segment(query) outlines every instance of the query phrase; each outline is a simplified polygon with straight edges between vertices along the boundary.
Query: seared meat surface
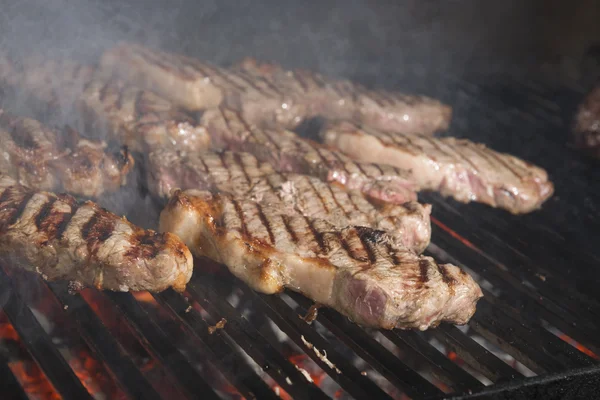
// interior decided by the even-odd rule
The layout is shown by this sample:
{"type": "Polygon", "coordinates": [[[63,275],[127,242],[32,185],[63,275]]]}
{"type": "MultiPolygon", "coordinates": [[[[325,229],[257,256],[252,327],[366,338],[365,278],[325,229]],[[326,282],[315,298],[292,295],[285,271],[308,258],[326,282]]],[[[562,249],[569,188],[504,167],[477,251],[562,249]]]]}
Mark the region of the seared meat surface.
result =
{"type": "Polygon", "coordinates": [[[170,102],[151,92],[142,90],[106,75],[92,67],[65,60],[39,60],[31,58],[19,66],[9,61],[0,68],[0,75],[5,83],[35,102],[55,112],[75,111],[78,116],[78,121],[85,130],[103,134],[107,138],[121,142],[134,151],[145,151],[158,147],[170,147],[176,149],[192,151],[202,151],[208,147],[208,136],[203,128],[197,125],[195,117],[175,106],[170,102]]]}
{"type": "Polygon", "coordinates": [[[374,205],[365,199],[360,192],[343,190],[339,185],[324,182],[314,177],[289,173],[277,173],[269,165],[260,162],[250,154],[233,152],[207,152],[185,156],[168,150],[159,150],[150,154],[148,161],[148,186],[157,195],[166,197],[176,189],[197,189],[231,194],[234,198],[255,201],[263,208],[268,208],[291,215],[296,215],[326,220],[337,228],[341,228],[352,225],[366,226],[386,231],[405,247],[419,253],[423,251],[429,243],[431,232],[429,216],[431,209],[430,205],[422,205],[414,201],[403,204],[386,204],[374,205]]]}
{"type": "Polygon", "coordinates": [[[553,194],[553,185],[548,179],[547,173],[542,169],[510,155],[496,152],[482,145],[465,140],[450,138],[434,138],[424,135],[405,135],[398,133],[388,133],[362,127],[347,122],[331,123],[323,129],[322,136],[324,143],[333,146],[354,159],[364,162],[377,162],[387,164],[410,171],[413,180],[421,190],[435,190],[446,196],[451,196],[461,202],[476,201],[505,209],[515,214],[530,212],[540,207],[542,203],[553,194]]]}
{"type": "Polygon", "coordinates": [[[392,132],[397,131],[412,134],[431,134],[448,128],[451,119],[452,109],[438,101],[424,96],[414,96],[383,90],[370,90],[359,84],[344,80],[333,80],[313,72],[302,70],[287,70],[275,64],[261,63],[251,58],[246,58],[233,70],[247,72],[257,79],[265,79],[286,93],[298,93],[296,97],[306,102],[310,117],[319,115],[327,118],[352,120],[374,128],[392,132]]]}
{"type": "Polygon", "coordinates": [[[593,157],[600,158],[600,85],[591,91],[586,97],[580,106],[575,119],[574,136],[576,145],[593,157]]]}
{"type": "Polygon", "coordinates": [[[73,194],[89,197],[96,197],[106,192],[115,191],[126,183],[126,176],[135,162],[126,147],[114,152],[106,152],[106,144],[81,138],[77,132],[67,127],[63,132],[48,127],[33,119],[15,116],[0,110],[0,148],[3,155],[0,159],[0,171],[14,178],[18,183],[37,190],[58,190],[63,189],[73,194]]]}
{"type": "Polygon", "coordinates": [[[319,115],[337,118],[350,118],[386,130],[420,133],[428,133],[447,128],[451,115],[451,108],[435,100],[419,96],[407,96],[393,92],[369,90],[353,82],[328,79],[318,74],[305,71],[287,71],[277,65],[265,64],[259,65],[256,61],[248,59],[231,69],[220,68],[192,58],[150,49],[136,44],[121,44],[103,54],[101,63],[104,68],[115,72],[138,85],[155,90],[178,104],[192,110],[196,110],[220,106],[226,106],[237,110],[245,120],[263,127],[295,127],[305,118],[319,115]]]}
{"type": "Polygon", "coordinates": [[[24,268],[38,273],[46,280],[65,280],[74,281],[84,286],[91,286],[101,289],[117,291],[142,290],[161,291],[171,287],[176,290],[183,291],[192,274],[193,262],[189,250],[174,234],[142,229],[90,202],[79,203],[70,195],[31,190],[5,175],[0,175],[0,256],[15,266],[15,261],[24,268]]]}
{"type": "Polygon", "coordinates": [[[261,207],[258,202],[238,200],[228,195],[196,191],[177,191],[161,214],[160,231],[176,233],[197,256],[205,256],[227,265],[231,272],[257,290],[268,294],[280,292],[285,288],[300,292],[316,302],[332,307],[361,325],[390,329],[397,328],[417,328],[423,330],[445,321],[458,324],[465,324],[475,311],[476,302],[482,295],[480,288],[468,274],[453,265],[438,265],[431,257],[418,256],[395,241],[393,237],[382,231],[364,227],[351,226],[340,229],[321,219],[289,214],[274,209],[261,207]]]}
{"type": "Polygon", "coordinates": [[[335,182],[344,186],[349,190],[357,190],[374,199],[400,204],[416,199],[415,186],[409,172],[394,167],[373,163],[356,162],[337,151],[333,151],[317,143],[301,137],[290,131],[280,129],[276,130],[259,129],[245,121],[240,114],[228,108],[221,107],[206,111],[202,117],[202,125],[206,127],[210,135],[213,146],[237,151],[250,152],[260,160],[272,164],[277,171],[298,173],[314,176],[328,182],[335,182]]]}

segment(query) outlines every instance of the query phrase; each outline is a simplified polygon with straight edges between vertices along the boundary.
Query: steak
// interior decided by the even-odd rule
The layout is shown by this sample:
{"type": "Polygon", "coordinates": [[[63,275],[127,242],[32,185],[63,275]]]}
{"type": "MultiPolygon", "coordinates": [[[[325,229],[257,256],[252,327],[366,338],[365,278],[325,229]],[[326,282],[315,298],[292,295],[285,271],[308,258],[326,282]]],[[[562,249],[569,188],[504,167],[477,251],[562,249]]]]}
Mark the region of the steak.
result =
{"type": "Polygon", "coordinates": [[[39,273],[46,281],[67,280],[76,282],[80,285],[115,291],[142,290],[161,291],[171,287],[176,290],[183,291],[192,274],[193,260],[188,248],[173,234],[141,229],[122,218],[103,209],[92,202],[79,203],[70,195],[38,191],[17,184],[15,180],[5,175],[0,175],[0,256],[14,265],[15,260],[25,269],[39,273]]]}
{"type": "Polygon", "coordinates": [[[237,111],[221,107],[206,111],[202,117],[201,122],[207,129],[214,147],[237,151],[250,152],[260,160],[272,164],[277,171],[290,172],[314,176],[328,182],[335,182],[342,185],[349,190],[357,190],[374,199],[401,204],[416,199],[416,188],[409,173],[394,167],[372,163],[355,162],[338,151],[333,151],[317,143],[301,137],[290,131],[260,129],[250,125],[237,111]]]}
{"type": "Polygon", "coordinates": [[[154,90],[173,101],[189,109],[194,110],[225,106],[235,109],[248,121],[262,127],[278,127],[293,128],[306,118],[320,115],[335,118],[351,118],[378,128],[408,132],[428,133],[447,128],[451,117],[451,108],[437,101],[421,96],[408,96],[393,92],[369,90],[358,84],[346,81],[328,79],[318,74],[305,71],[287,71],[273,64],[258,64],[255,60],[247,59],[231,69],[222,68],[185,56],[150,49],[139,45],[123,43],[104,53],[100,64],[105,68],[142,87],[154,90]]]}
{"type": "Polygon", "coordinates": [[[600,158],[600,85],[591,91],[586,97],[581,105],[575,118],[575,124],[573,133],[576,145],[591,156],[596,158],[600,158]]]}
{"type": "Polygon", "coordinates": [[[279,65],[259,62],[251,58],[246,58],[236,66],[235,71],[244,71],[253,75],[255,79],[262,78],[269,81],[285,93],[301,93],[296,97],[305,99],[310,108],[310,116],[320,116],[328,118],[352,120],[370,127],[392,132],[397,131],[412,134],[431,134],[448,128],[452,114],[452,108],[436,100],[423,96],[409,95],[383,90],[369,90],[362,85],[345,80],[335,80],[324,77],[317,73],[304,70],[286,70],[279,65]]]}
{"type": "Polygon", "coordinates": [[[157,147],[169,147],[180,150],[193,151],[201,151],[208,147],[208,136],[203,128],[197,125],[195,116],[176,107],[172,103],[149,91],[142,90],[106,75],[92,67],[65,60],[48,60],[27,59],[19,69],[12,63],[0,69],[0,76],[4,76],[4,82],[38,105],[34,108],[66,113],[73,109],[80,119],[76,121],[83,131],[101,132],[108,138],[127,145],[131,150],[144,152],[157,147]]]}
{"type": "Polygon", "coordinates": [[[481,289],[467,273],[452,265],[439,265],[431,257],[419,256],[404,247],[383,231],[365,227],[353,226],[338,228],[324,220],[297,215],[262,207],[256,202],[236,199],[229,195],[197,191],[176,191],[160,216],[160,230],[176,233],[197,256],[205,256],[226,265],[232,273],[255,290],[269,294],[280,292],[286,288],[302,293],[315,302],[334,308],[360,325],[389,329],[395,328],[424,330],[437,325],[442,321],[464,325],[474,313],[477,300],[482,296],[481,289]]]}
{"type": "Polygon", "coordinates": [[[348,122],[331,123],[322,130],[323,143],[333,146],[354,159],[364,162],[381,162],[411,171],[413,180],[421,190],[436,190],[446,196],[451,196],[461,202],[477,201],[495,207],[503,208],[515,214],[530,212],[540,207],[542,203],[553,194],[553,185],[548,179],[546,171],[510,155],[496,152],[483,145],[464,140],[452,138],[433,138],[426,135],[406,135],[398,133],[389,133],[360,127],[348,122]]]}
{"type": "Polygon", "coordinates": [[[261,207],[282,211],[289,215],[296,215],[326,220],[337,228],[341,228],[352,225],[367,226],[388,232],[394,239],[405,247],[418,253],[422,252],[429,244],[431,229],[429,217],[431,210],[431,205],[422,205],[414,201],[403,204],[383,204],[375,205],[366,200],[360,192],[343,190],[339,185],[327,183],[311,176],[276,172],[269,165],[260,162],[250,154],[233,152],[207,152],[185,156],[169,150],[158,150],[150,154],[148,161],[148,186],[152,192],[162,197],[166,197],[176,189],[191,189],[206,190],[215,193],[227,193],[238,199],[248,199],[259,203],[261,207]]]}
{"type": "Polygon", "coordinates": [[[50,128],[33,119],[15,116],[0,110],[0,150],[4,153],[0,160],[0,170],[15,179],[18,183],[37,190],[54,190],[63,189],[71,193],[87,197],[96,197],[106,192],[114,191],[126,183],[126,178],[134,163],[133,158],[125,147],[113,152],[107,152],[105,143],[84,139],[75,131],[67,127],[63,132],[50,128]]]}

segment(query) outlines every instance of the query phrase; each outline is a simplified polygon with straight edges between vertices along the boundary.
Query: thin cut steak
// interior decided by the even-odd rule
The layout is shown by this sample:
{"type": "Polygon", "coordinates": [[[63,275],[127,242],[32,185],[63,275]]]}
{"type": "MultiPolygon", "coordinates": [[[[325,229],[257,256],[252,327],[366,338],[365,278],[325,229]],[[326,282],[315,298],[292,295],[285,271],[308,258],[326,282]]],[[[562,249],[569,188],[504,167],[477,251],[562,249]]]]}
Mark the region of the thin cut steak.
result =
{"type": "Polygon", "coordinates": [[[106,192],[115,191],[126,183],[126,178],[134,163],[133,158],[125,147],[113,152],[107,152],[105,143],[83,139],[77,132],[67,127],[62,131],[50,128],[33,119],[15,116],[0,110],[0,150],[4,153],[0,160],[0,171],[14,178],[18,183],[37,190],[56,190],[63,189],[73,194],[89,197],[96,197],[106,192]]]}
{"type": "Polygon", "coordinates": [[[324,182],[314,177],[289,173],[278,173],[267,164],[261,163],[249,153],[226,152],[207,152],[184,156],[168,150],[157,150],[148,156],[148,186],[152,192],[161,197],[166,197],[176,189],[194,189],[230,193],[234,198],[255,201],[262,207],[282,211],[290,215],[296,215],[322,219],[337,227],[345,227],[351,225],[367,226],[386,231],[405,247],[419,253],[423,251],[429,243],[431,232],[429,215],[431,211],[430,205],[422,205],[416,202],[408,202],[402,205],[392,204],[375,205],[366,200],[359,191],[346,191],[337,185],[324,182]]]}
{"type": "Polygon", "coordinates": [[[392,132],[397,131],[414,134],[431,134],[448,128],[451,119],[452,108],[436,100],[423,96],[409,95],[383,90],[370,90],[359,84],[344,80],[334,80],[313,72],[302,70],[286,70],[279,65],[259,62],[251,57],[241,61],[234,70],[250,73],[257,79],[261,78],[270,81],[275,86],[288,93],[298,93],[297,98],[306,99],[309,117],[318,115],[328,118],[353,120],[374,128],[392,132]]]}
{"type": "Polygon", "coordinates": [[[416,199],[415,186],[408,172],[394,167],[372,163],[355,162],[338,151],[333,151],[317,143],[301,137],[290,131],[284,130],[269,130],[259,129],[251,125],[236,112],[227,108],[222,107],[206,111],[202,117],[202,125],[206,127],[211,137],[211,142],[214,147],[238,151],[250,152],[260,160],[272,164],[277,171],[290,172],[314,176],[328,182],[336,182],[350,190],[357,190],[374,199],[401,204],[416,199]]]}
{"type": "Polygon", "coordinates": [[[575,142],[577,146],[593,157],[600,158],[600,85],[591,91],[586,97],[580,106],[575,119],[574,136],[575,142]]]}
{"type": "Polygon", "coordinates": [[[450,138],[436,138],[420,135],[403,135],[399,133],[392,134],[365,128],[346,122],[339,122],[327,126],[323,129],[322,136],[324,143],[332,146],[358,161],[384,163],[412,171],[412,177],[421,190],[436,190],[446,196],[451,196],[462,202],[476,201],[505,209],[515,214],[530,212],[540,207],[542,203],[553,194],[553,185],[548,179],[547,173],[542,169],[510,155],[496,152],[482,145],[465,140],[450,138]]]}
{"type": "Polygon", "coordinates": [[[188,151],[201,151],[209,147],[209,138],[204,129],[197,125],[195,117],[150,91],[142,90],[106,75],[92,67],[65,60],[64,61],[27,59],[19,69],[12,64],[0,68],[0,75],[6,84],[38,103],[55,112],[66,112],[73,109],[78,116],[78,125],[82,126],[84,131],[102,132],[107,138],[119,141],[134,151],[146,151],[150,149],[167,147],[188,151]]]}
{"type": "Polygon", "coordinates": [[[340,229],[323,220],[283,213],[263,208],[257,202],[238,200],[227,195],[196,191],[186,192],[177,191],[161,214],[160,223],[161,231],[175,232],[196,255],[208,257],[227,266],[232,273],[258,291],[269,294],[280,292],[286,288],[302,293],[316,302],[332,307],[361,325],[390,329],[397,328],[415,328],[423,330],[437,325],[442,321],[464,325],[474,313],[477,300],[483,295],[480,288],[468,274],[453,265],[439,265],[429,257],[419,256],[397,243],[385,232],[369,228],[352,226],[340,229]]]}
{"type": "Polygon", "coordinates": [[[171,287],[176,290],[183,291],[192,274],[193,264],[192,256],[186,246],[174,234],[142,229],[91,202],[79,203],[70,195],[36,191],[20,185],[5,175],[0,175],[0,257],[33,272],[38,272],[46,281],[67,280],[76,282],[80,285],[115,291],[146,290],[158,292],[171,287]]]}

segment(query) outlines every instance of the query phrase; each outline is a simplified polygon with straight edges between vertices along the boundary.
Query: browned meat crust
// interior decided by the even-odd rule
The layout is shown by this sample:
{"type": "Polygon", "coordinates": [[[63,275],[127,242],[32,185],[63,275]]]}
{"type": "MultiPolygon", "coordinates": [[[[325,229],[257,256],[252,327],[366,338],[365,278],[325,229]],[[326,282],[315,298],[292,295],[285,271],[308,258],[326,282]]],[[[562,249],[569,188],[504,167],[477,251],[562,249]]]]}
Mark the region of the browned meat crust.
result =
{"type": "Polygon", "coordinates": [[[0,145],[3,155],[0,159],[0,171],[14,178],[18,183],[37,190],[65,190],[73,194],[89,197],[96,197],[106,192],[114,191],[126,183],[126,178],[134,163],[133,158],[125,147],[115,152],[107,152],[105,143],[83,139],[77,132],[67,127],[63,133],[45,126],[33,119],[18,117],[0,110],[0,145]]]}
{"type": "Polygon", "coordinates": [[[361,325],[390,329],[397,328],[415,328],[423,330],[445,321],[458,324],[465,324],[473,314],[477,300],[483,295],[480,288],[468,274],[453,265],[439,265],[430,257],[418,256],[394,241],[393,237],[382,231],[364,227],[337,228],[326,221],[299,215],[289,215],[270,208],[262,208],[258,202],[238,200],[228,195],[194,191],[182,192],[177,191],[161,215],[160,222],[161,231],[175,232],[198,256],[205,256],[227,265],[231,272],[257,290],[267,294],[279,292],[286,288],[300,292],[316,302],[334,308],[361,325]]]}
{"type": "Polygon", "coordinates": [[[434,138],[424,135],[406,135],[398,133],[388,133],[362,127],[347,122],[331,123],[323,129],[322,136],[325,143],[334,147],[356,160],[366,162],[379,162],[412,171],[411,177],[421,190],[435,190],[462,202],[477,201],[495,207],[503,208],[515,214],[533,211],[552,195],[554,189],[545,170],[510,155],[496,152],[483,145],[464,140],[452,138],[434,138]]]}
{"type": "Polygon", "coordinates": [[[287,213],[325,220],[337,227],[345,227],[351,225],[367,226],[386,231],[405,247],[419,253],[423,251],[429,243],[431,233],[430,218],[431,205],[422,205],[413,201],[402,205],[396,204],[375,205],[366,200],[359,191],[344,191],[339,185],[327,183],[311,176],[276,172],[267,164],[261,163],[249,153],[224,152],[207,152],[185,156],[168,150],[157,150],[148,156],[148,185],[155,194],[166,197],[176,189],[195,189],[229,193],[235,198],[255,201],[265,208],[273,208],[287,213]]]}
{"type": "Polygon", "coordinates": [[[157,292],[171,287],[176,290],[183,291],[192,274],[193,263],[191,254],[185,245],[174,234],[157,232],[142,229],[91,202],[79,203],[69,195],[32,190],[17,183],[6,175],[0,175],[0,257],[33,272],[37,272],[46,280],[67,280],[76,282],[80,285],[115,291],[146,290],[157,292]]]}

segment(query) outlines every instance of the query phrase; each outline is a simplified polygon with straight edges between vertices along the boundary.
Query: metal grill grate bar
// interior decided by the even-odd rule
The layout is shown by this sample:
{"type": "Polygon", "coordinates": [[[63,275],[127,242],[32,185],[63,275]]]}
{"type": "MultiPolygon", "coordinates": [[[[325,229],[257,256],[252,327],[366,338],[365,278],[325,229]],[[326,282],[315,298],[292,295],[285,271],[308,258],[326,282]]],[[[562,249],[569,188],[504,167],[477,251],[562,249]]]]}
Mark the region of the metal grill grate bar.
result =
{"type": "Polygon", "coordinates": [[[172,376],[186,392],[190,398],[196,398],[200,393],[204,399],[210,399],[219,400],[218,396],[207,382],[199,375],[188,361],[172,343],[169,338],[129,293],[111,293],[106,294],[123,313],[141,338],[143,338],[148,346],[149,350],[165,365],[172,376]]]}
{"type": "MultiPolygon", "coordinates": [[[[375,340],[362,329],[339,314],[328,309],[321,309],[318,314],[317,321],[321,322],[327,329],[340,339],[350,348],[385,377],[403,390],[407,395],[415,397],[430,397],[443,395],[442,391],[429,382],[391,353],[382,345],[375,340]]],[[[290,292],[289,295],[306,311],[310,305],[310,301],[301,295],[290,292]]]]}
{"type": "Polygon", "coordinates": [[[275,400],[279,398],[257,374],[249,368],[245,360],[238,354],[236,349],[229,345],[219,329],[212,334],[208,332],[209,326],[196,310],[189,309],[190,305],[182,297],[171,290],[153,296],[157,301],[172,311],[187,327],[186,332],[200,340],[212,355],[213,362],[218,365],[221,372],[227,377],[228,381],[238,389],[246,398],[269,399],[275,400]]]}
{"type": "MultiPolygon", "coordinates": [[[[212,283],[211,277],[196,274],[188,286],[188,290],[192,293],[195,300],[212,315],[218,315],[227,319],[227,323],[224,329],[248,355],[272,377],[284,390],[297,399],[324,399],[328,398],[321,390],[312,383],[307,382],[304,376],[284,357],[243,317],[225,299],[226,295],[223,291],[216,293],[213,288],[222,289],[222,285],[212,283]]],[[[235,285],[234,280],[230,279],[226,282],[235,285]]]]}
{"type": "Polygon", "coordinates": [[[52,342],[29,308],[18,295],[8,275],[0,267],[0,291],[7,299],[3,307],[4,311],[32,356],[38,364],[54,387],[67,399],[93,399],[69,365],[52,342]]]}
{"type": "Polygon", "coordinates": [[[28,397],[10,368],[7,363],[7,361],[0,353],[0,393],[8,399],[21,400],[28,400],[28,397]]]}
{"type": "Polygon", "coordinates": [[[65,308],[66,312],[77,325],[79,333],[97,358],[106,365],[122,389],[132,398],[155,399],[160,399],[159,395],[135,365],[87,303],[79,294],[70,294],[65,283],[48,283],[49,287],[65,308]]]}

